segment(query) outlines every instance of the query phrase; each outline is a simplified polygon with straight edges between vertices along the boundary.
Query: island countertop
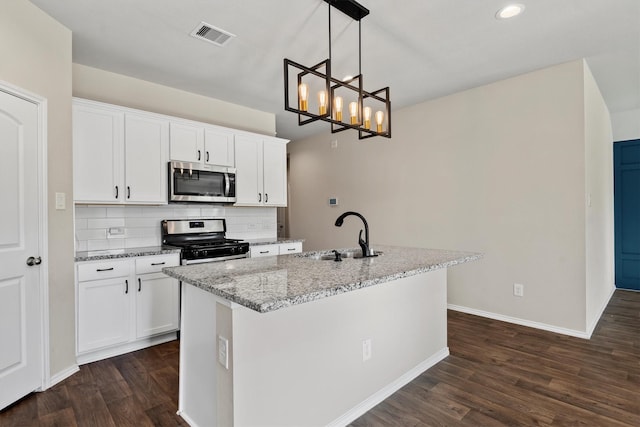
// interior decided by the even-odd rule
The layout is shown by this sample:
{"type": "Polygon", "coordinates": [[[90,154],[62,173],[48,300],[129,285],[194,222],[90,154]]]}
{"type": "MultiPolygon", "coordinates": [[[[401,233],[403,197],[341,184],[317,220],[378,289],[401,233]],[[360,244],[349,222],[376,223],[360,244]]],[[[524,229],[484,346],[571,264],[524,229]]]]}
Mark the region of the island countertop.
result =
{"type": "MultiPolygon", "coordinates": [[[[385,246],[375,246],[376,252],[382,252],[380,256],[368,258],[343,258],[342,262],[317,259],[331,251],[305,253],[250,259],[252,258],[163,268],[164,273],[230,301],[262,313],[270,312],[294,305],[317,300],[347,292],[406,277],[479,259],[482,255],[478,253],[442,250],[385,246]]],[[[354,249],[342,249],[340,251],[354,251],[354,249]]]]}

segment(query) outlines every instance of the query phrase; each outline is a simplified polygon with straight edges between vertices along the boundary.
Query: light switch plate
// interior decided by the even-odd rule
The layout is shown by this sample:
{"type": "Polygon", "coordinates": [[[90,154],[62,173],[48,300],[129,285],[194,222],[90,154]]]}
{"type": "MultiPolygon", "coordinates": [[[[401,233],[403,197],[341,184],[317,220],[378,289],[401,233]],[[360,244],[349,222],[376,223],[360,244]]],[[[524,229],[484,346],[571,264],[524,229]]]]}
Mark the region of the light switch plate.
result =
{"type": "Polygon", "coordinates": [[[58,210],[65,210],[66,208],[66,194],[57,192],[55,194],[55,209],[58,210]]]}

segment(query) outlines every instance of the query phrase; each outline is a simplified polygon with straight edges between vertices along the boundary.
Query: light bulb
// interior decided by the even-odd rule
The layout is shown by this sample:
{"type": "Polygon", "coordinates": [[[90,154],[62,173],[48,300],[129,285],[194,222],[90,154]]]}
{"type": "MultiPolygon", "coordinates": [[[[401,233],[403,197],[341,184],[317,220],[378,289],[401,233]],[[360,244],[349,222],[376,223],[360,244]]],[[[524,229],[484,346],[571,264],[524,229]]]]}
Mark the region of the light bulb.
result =
{"type": "Polygon", "coordinates": [[[339,121],[343,121],[342,120],[343,100],[342,97],[336,97],[334,101],[335,113],[335,120],[339,121]]]}
{"type": "Polygon", "coordinates": [[[358,120],[357,115],[357,110],[358,110],[356,102],[351,102],[350,104],[349,102],[350,122],[352,124],[357,124],[358,120]]]}
{"type": "Polygon", "coordinates": [[[383,126],[382,126],[384,119],[384,112],[382,111],[377,111],[375,115],[375,120],[377,125],[377,129],[376,129],[378,133],[382,133],[383,131],[383,126]]]}
{"type": "Polygon", "coordinates": [[[364,126],[366,129],[370,129],[371,125],[371,115],[372,111],[370,107],[366,106],[363,111],[364,119],[364,126]]]}
{"type": "Polygon", "coordinates": [[[299,86],[299,109],[302,111],[307,111],[308,109],[308,85],[303,83],[302,82],[299,86]]]}
{"type": "Polygon", "coordinates": [[[321,91],[317,93],[319,94],[318,95],[319,115],[325,115],[327,111],[327,95],[326,91],[321,91]]]}

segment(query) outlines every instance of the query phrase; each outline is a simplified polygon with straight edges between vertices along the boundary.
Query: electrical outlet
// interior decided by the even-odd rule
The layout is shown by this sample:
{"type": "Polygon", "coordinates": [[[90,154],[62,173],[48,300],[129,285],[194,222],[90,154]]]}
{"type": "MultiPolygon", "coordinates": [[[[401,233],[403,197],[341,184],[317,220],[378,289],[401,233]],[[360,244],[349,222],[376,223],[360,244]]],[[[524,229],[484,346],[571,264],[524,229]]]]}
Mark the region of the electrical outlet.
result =
{"type": "Polygon", "coordinates": [[[514,283],[513,288],[513,292],[514,296],[523,297],[524,295],[524,285],[522,284],[514,283]]]}
{"type": "Polygon", "coordinates": [[[226,369],[228,369],[228,348],[229,342],[225,337],[218,335],[218,360],[221,365],[226,369]]]}
{"type": "Polygon", "coordinates": [[[371,339],[366,339],[362,341],[362,354],[363,362],[368,361],[372,356],[372,346],[371,339]]]}
{"type": "Polygon", "coordinates": [[[331,143],[331,148],[335,148],[334,149],[338,147],[338,140],[336,139],[337,140],[332,140],[331,143]]]}

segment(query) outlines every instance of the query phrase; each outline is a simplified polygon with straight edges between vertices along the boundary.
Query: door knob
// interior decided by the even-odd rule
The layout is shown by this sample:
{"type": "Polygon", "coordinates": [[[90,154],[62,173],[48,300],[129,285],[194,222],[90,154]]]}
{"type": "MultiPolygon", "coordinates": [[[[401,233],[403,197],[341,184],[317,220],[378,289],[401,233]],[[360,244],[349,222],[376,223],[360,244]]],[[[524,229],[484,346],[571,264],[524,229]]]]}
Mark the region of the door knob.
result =
{"type": "Polygon", "coordinates": [[[36,257],[30,256],[32,257],[27,258],[26,263],[29,266],[40,265],[42,261],[41,258],[42,257],[36,257]]]}

